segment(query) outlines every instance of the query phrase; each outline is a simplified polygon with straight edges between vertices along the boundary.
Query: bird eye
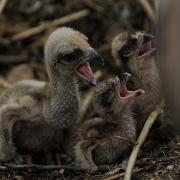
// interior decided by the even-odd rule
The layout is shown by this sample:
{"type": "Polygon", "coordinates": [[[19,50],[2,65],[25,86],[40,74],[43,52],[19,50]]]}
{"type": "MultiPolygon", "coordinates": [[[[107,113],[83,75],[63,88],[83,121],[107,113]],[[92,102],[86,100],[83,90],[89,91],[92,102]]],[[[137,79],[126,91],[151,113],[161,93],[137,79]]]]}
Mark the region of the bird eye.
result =
{"type": "Polygon", "coordinates": [[[64,62],[70,63],[74,61],[76,61],[82,58],[83,56],[83,51],[79,49],[75,49],[73,52],[69,52],[69,53],[62,54],[62,58],[64,62]]]}
{"type": "Polygon", "coordinates": [[[136,48],[137,46],[137,39],[133,38],[132,38],[128,40],[124,46],[120,49],[119,54],[121,57],[125,57],[126,58],[132,55],[132,54],[136,48]]]}
{"type": "Polygon", "coordinates": [[[114,96],[115,98],[115,93],[112,85],[108,85],[106,86],[98,92],[98,96],[96,98],[96,103],[100,104],[102,106],[107,107],[112,104],[113,100],[114,96]]]}
{"type": "Polygon", "coordinates": [[[75,60],[76,59],[76,55],[74,53],[70,53],[68,54],[64,54],[62,57],[63,60],[67,62],[71,62],[75,60]]]}
{"type": "Polygon", "coordinates": [[[113,89],[110,85],[107,89],[106,88],[102,94],[102,97],[107,99],[108,98],[113,95],[113,89]]]}
{"type": "Polygon", "coordinates": [[[127,44],[123,46],[122,49],[121,49],[123,54],[128,55],[133,49],[132,45],[131,44],[127,44]]]}

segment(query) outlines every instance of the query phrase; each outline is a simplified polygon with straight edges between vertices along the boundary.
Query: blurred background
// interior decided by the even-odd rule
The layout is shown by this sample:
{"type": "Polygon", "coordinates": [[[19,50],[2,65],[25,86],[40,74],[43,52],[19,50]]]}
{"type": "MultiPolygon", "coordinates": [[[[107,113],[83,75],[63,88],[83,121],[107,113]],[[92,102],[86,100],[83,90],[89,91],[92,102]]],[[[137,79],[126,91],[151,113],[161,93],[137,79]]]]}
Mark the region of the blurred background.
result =
{"type": "Polygon", "coordinates": [[[15,81],[27,78],[34,78],[43,80],[47,80],[47,77],[43,62],[44,57],[43,52],[44,43],[51,32],[57,28],[63,26],[70,26],[82,32],[88,36],[90,44],[94,47],[104,56],[107,65],[103,68],[113,68],[107,64],[109,64],[111,60],[110,46],[112,38],[118,33],[124,30],[144,30],[148,32],[154,32],[153,17],[154,5],[151,1],[131,0],[30,0],[1,0],[0,3],[0,75],[2,83],[14,83],[15,81]],[[149,2],[151,6],[149,10],[149,2]]]}

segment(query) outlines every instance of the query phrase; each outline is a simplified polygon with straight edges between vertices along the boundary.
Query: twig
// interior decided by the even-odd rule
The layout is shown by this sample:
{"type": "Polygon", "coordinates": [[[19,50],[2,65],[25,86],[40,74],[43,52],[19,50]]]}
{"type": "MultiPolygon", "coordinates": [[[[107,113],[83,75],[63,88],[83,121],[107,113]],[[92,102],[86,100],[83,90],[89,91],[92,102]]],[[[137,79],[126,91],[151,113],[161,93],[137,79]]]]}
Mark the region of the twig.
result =
{"type": "Polygon", "coordinates": [[[90,8],[100,13],[103,13],[104,11],[103,7],[100,6],[96,4],[91,0],[82,0],[82,4],[83,3],[90,8]]]}
{"type": "Polygon", "coordinates": [[[3,65],[11,65],[20,63],[24,62],[28,60],[27,55],[26,53],[21,53],[23,54],[15,55],[0,55],[0,64],[3,65]]]}
{"type": "Polygon", "coordinates": [[[16,41],[14,40],[19,40],[24,39],[30,37],[47,29],[52,28],[56,26],[59,26],[64,24],[69,23],[73,21],[77,20],[84,17],[88,16],[90,12],[88,11],[90,10],[84,9],[79,11],[65,16],[57,19],[55,19],[52,21],[47,21],[42,24],[39,25],[35,27],[33,27],[18,33],[12,36],[11,40],[16,41]]]}
{"type": "MultiPolygon", "coordinates": [[[[60,169],[76,172],[84,172],[85,170],[78,167],[65,165],[47,165],[31,164],[30,165],[28,164],[19,165],[13,164],[7,164],[9,163],[5,164],[4,166],[0,166],[0,171],[7,171],[11,169],[16,170],[30,170],[28,169],[32,170],[43,171],[47,171],[60,170],[60,169]]],[[[98,167],[98,171],[101,172],[107,171],[109,168],[109,166],[107,165],[103,165],[98,167]]]]}
{"type": "Polygon", "coordinates": [[[154,24],[156,22],[156,18],[155,13],[153,9],[148,0],[139,0],[140,5],[141,4],[145,11],[147,13],[149,17],[152,21],[154,24]]]}
{"type": "Polygon", "coordinates": [[[157,118],[161,111],[162,107],[162,106],[161,104],[158,108],[151,113],[146,121],[146,122],[140,134],[135,146],[134,147],[131,153],[128,163],[127,168],[125,174],[124,180],[130,180],[132,175],[133,169],[134,166],[140,149],[143,144],[144,143],[149,132],[153,124],[157,118]]]}
{"type": "Polygon", "coordinates": [[[7,167],[3,166],[0,166],[0,171],[4,171],[8,170],[7,167]]]}
{"type": "Polygon", "coordinates": [[[75,167],[62,165],[41,165],[33,164],[29,165],[25,164],[23,165],[9,164],[5,164],[5,166],[0,166],[0,170],[14,169],[19,170],[24,170],[28,169],[37,170],[45,171],[50,170],[55,170],[62,169],[74,171],[83,171],[80,169],[75,167]]]}
{"type": "Polygon", "coordinates": [[[0,3],[0,15],[1,15],[4,9],[7,2],[7,0],[1,0],[0,3]]]}
{"type": "MultiPolygon", "coordinates": [[[[103,179],[106,180],[112,180],[119,179],[119,178],[124,176],[125,174],[125,172],[117,174],[116,174],[107,178],[103,179]]],[[[137,173],[142,171],[144,169],[142,168],[138,169],[132,171],[135,173],[137,173]]]]}

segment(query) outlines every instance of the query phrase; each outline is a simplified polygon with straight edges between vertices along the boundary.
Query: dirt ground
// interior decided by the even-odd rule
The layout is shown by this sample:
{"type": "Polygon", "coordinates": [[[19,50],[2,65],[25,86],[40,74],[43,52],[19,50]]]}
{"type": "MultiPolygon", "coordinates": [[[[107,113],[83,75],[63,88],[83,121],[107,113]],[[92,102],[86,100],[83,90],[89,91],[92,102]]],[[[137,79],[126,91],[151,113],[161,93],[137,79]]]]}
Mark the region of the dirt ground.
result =
{"type": "MultiPolygon", "coordinates": [[[[113,71],[110,61],[111,59],[110,47],[112,38],[119,32],[125,30],[143,30],[154,33],[154,25],[142,6],[138,1],[132,0],[60,0],[17,0],[7,1],[3,11],[0,15],[0,92],[8,87],[8,85],[22,79],[33,78],[33,79],[48,80],[44,64],[44,59],[43,50],[44,44],[49,34],[58,27],[64,26],[69,26],[79,30],[88,36],[90,44],[98,50],[104,57],[107,65],[110,64],[110,66],[105,66],[109,71],[113,71]],[[76,16],[76,20],[72,18],[76,16]]],[[[140,153],[134,170],[133,179],[158,179],[180,179],[180,139],[177,137],[167,139],[167,134],[163,134],[159,135],[164,137],[161,142],[150,148],[144,147],[140,153]]],[[[124,169],[117,165],[112,165],[108,171],[99,173],[95,175],[90,175],[78,171],[58,170],[54,171],[24,170],[16,170],[9,168],[6,170],[0,167],[0,175],[2,179],[84,179],[105,179],[110,180],[123,178],[124,174],[124,169]]]]}

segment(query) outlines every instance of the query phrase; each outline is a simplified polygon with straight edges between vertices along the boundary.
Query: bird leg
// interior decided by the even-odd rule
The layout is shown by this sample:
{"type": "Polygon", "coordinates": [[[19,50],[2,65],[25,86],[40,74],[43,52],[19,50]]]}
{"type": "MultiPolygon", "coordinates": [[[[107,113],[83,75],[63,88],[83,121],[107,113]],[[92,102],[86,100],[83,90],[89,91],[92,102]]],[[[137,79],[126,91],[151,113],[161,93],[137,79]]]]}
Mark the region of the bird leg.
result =
{"type": "Polygon", "coordinates": [[[97,171],[98,168],[97,167],[93,160],[92,153],[93,149],[97,146],[94,142],[90,141],[82,141],[78,143],[76,147],[76,156],[78,164],[79,165],[80,165],[82,169],[88,170],[89,173],[93,173],[97,171]]]}

